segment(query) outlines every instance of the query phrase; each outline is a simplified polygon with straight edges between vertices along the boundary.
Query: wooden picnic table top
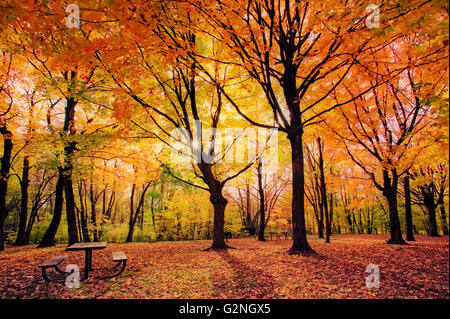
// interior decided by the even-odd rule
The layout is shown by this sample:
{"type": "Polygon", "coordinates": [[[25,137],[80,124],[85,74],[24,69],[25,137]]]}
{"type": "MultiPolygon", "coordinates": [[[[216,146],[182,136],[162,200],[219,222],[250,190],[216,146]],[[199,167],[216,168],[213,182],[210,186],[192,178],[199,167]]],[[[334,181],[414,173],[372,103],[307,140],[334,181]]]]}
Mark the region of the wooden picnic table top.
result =
{"type": "Polygon", "coordinates": [[[106,242],[79,242],[67,247],[66,250],[74,251],[87,250],[97,250],[106,248],[106,242]]]}

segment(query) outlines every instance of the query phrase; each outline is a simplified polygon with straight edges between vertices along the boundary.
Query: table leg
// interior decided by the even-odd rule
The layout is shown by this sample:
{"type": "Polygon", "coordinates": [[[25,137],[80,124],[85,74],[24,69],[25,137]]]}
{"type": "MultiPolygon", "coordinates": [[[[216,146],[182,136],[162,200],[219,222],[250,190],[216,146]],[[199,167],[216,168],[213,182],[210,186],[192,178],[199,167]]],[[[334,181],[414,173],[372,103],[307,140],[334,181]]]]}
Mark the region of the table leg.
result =
{"type": "Polygon", "coordinates": [[[85,267],[84,276],[83,280],[84,280],[88,279],[90,266],[90,257],[89,250],[85,250],[85,267]]]}

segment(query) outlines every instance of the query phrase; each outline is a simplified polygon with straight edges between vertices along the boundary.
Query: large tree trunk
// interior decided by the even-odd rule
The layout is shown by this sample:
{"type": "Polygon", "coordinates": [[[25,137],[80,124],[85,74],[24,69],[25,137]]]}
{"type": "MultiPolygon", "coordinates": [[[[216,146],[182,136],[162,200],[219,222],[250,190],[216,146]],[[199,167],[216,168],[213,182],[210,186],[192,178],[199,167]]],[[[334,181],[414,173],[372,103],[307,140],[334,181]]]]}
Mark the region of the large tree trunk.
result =
{"type": "Polygon", "coordinates": [[[413,229],[412,211],[411,206],[411,198],[410,183],[409,178],[407,175],[404,179],[404,188],[405,204],[405,208],[406,230],[406,240],[409,241],[415,241],[413,229]]]}
{"type": "Polygon", "coordinates": [[[400,223],[398,215],[397,199],[397,195],[396,193],[391,191],[386,196],[386,200],[387,198],[389,208],[390,226],[390,233],[391,237],[388,241],[388,244],[406,244],[406,243],[403,239],[401,231],[400,223]]]}
{"type": "Polygon", "coordinates": [[[211,249],[216,250],[222,250],[228,248],[225,242],[224,229],[224,223],[225,209],[228,202],[226,198],[222,194],[221,192],[216,192],[210,194],[210,200],[213,205],[214,211],[213,236],[213,241],[211,249]]]}
{"type": "Polygon", "coordinates": [[[26,237],[26,232],[28,216],[28,197],[29,175],[29,171],[30,169],[29,164],[29,160],[26,155],[23,160],[22,175],[21,184],[20,182],[21,190],[21,207],[19,217],[19,225],[18,232],[16,240],[15,245],[22,246],[27,244],[26,237]]]}
{"type": "Polygon", "coordinates": [[[259,241],[265,241],[265,235],[264,237],[265,227],[265,204],[264,191],[262,183],[262,163],[260,159],[258,162],[258,175],[257,173],[258,181],[259,202],[260,212],[260,224],[258,238],[259,241]]]}
{"type": "Polygon", "coordinates": [[[41,248],[53,246],[55,245],[55,236],[57,232],[61,219],[62,214],[62,210],[64,199],[63,195],[64,189],[64,181],[63,170],[60,166],[59,171],[59,175],[58,180],[56,185],[55,196],[55,200],[53,216],[51,222],[38,247],[41,248]]]}
{"type": "Polygon", "coordinates": [[[436,205],[432,202],[426,201],[425,204],[427,209],[428,215],[428,227],[429,225],[428,231],[428,235],[434,237],[439,237],[436,218],[436,205]]]}
{"type": "MultiPolygon", "coordinates": [[[[76,141],[71,141],[64,147],[64,185],[66,201],[66,215],[68,227],[69,246],[79,241],[77,229],[77,225],[75,207],[75,201],[74,197],[72,176],[73,168],[73,157],[76,147],[76,141]]],[[[75,133],[74,121],[75,115],[75,107],[77,102],[72,96],[66,100],[64,127],[64,132],[72,137],[75,133]]],[[[76,72],[71,72],[73,81],[76,72]]]]}
{"type": "Polygon", "coordinates": [[[11,164],[11,156],[13,145],[12,138],[12,134],[5,126],[0,127],[0,132],[4,138],[3,155],[1,159],[0,178],[0,251],[4,251],[4,223],[8,213],[6,205],[6,200],[9,176],[11,164]]]}
{"type": "Polygon", "coordinates": [[[79,241],[77,227],[76,215],[75,208],[75,202],[73,188],[72,173],[73,169],[72,164],[72,157],[75,147],[75,143],[71,143],[65,148],[66,160],[64,171],[64,186],[66,202],[66,214],[68,229],[68,245],[71,245],[79,241]]]}
{"type": "Polygon", "coordinates": [[[389,176],[389,173],[386,171],[383,172],[384,184],[384,189],[383,194],[387,200],[389,209],[390,231],[391,238],[386,242],[389,244],[399,244],[403,245],[408,244],[403,240],[400,224],[398,212],[397,193],[397,186],[398,178],[394,170],[392,180],[389,176]]]}
{"type": "Polygon", "coordinates": [[[312,248],[309,245],[306,235],[305,215],[304,206],[304,187],[305,183],[304,172],[304,160],[303,156],[302,133],[298,132],[292,136],[288,136],[291,144],[292,174],[292,215],[293,237],[293,244],[289,251],[290,254],[294,254],[304,252],[313,252],[312,248]]]}

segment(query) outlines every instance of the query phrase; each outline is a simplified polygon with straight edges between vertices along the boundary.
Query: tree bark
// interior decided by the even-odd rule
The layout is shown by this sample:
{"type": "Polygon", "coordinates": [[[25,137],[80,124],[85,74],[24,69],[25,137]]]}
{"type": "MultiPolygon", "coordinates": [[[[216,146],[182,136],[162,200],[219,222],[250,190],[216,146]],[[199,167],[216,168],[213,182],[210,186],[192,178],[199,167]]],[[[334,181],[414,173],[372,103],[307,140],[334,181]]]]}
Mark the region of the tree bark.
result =
{"type": "Polygon", "coordinates": [[[66,214],[68,229],[68,244],[71,245],[79,241],[77,227],[76,215],[75,210],[75,202],[73,188],[72,173],[73,169],[72,164],[72,157],[75,147],[75,143],[71,142],[65,149],[66,161],[64,169],[64,186],[66,201],[66,214]]]}
{"type": "Polygon", "coordinates": [[[8,213],[6,205],[6,200],[9,176],[11,164],[11,157],[13,145],[12,138],[12,134],[5,126],[0,127],[0,132],[4,138],[3,155],[1,159],[0,178],[0,251],[4,251],[4,223],[8,213]]]}
{"type": "Polygon", "coordinates": [[[135,183],[134,185],[133,183],[130,197],[130,211],[129,224],[129,228],[126,240],[126,242],[132,242],[134,231],[134,213],[135,215],[134,208],[134,198],[136,187],[135,183]]]}
{"type": "Polygon", "coordinates": [[[441,221],[443,230],[443,234],[445,235],[449,235],[449,232],[447,222],[445,208],[443,203],[442,203],[440,208],[441,216],[441,221]]]}
{"type": "Polygon", "coordinates": [[[225,209],[228,202],[226,198],[219,192],[215,192],[210,194],[210,200],[213,205],[214,211],[213,237],[213,241],[211,249],[216,250],[222,250],[228,248],[225,242],[224,229],[224,223],[225,209]]]}
{"type": "Polygon", "coordinates": [[[55,236],[57,232],[61,219],[62,214],[62,210],[64,199],[63,195],[64,189],[64,183],[63,170],[60,166],[59,171],[59,175],[55,191],[55,200],[53,216],[50,224],[39,245],[38,248],[50,247],[55,245],[55,236]]]}
{"type": "Polygon", "coordinates": [[[435,203],[425,202],[428,214],[428,219],[429,231],[428,235],[434,237],[439,237],[438,228],[437,230],[436,210],[436,206],[433,204],[435,203]]]}
{"type": "Polygon", "coordinates": [[[258,162],[258,169],[257,167],[258,173],[257,172],[258,182],[259,201],[260,213],[260,224],[258,237],[258,241],[265,241],[265,235],[264,237],[265,227],[265,204],[264,191],[262,183],[262,163],[260,159],[258,162]]]}
{"type": "Polygon", "coordinates": [[[411,206],[411,198],[410,183],[409,176],[405,176],[404,181],[404,188],[405,204],[405,208],[406,230],[406,240],[409,241],[415,241],[413,229],[412,211],[411,206]]]}
{"type": "Polygon", "coordinates": [[[390,178],[388,171],[383,171],[384,187],[383,194],[387,200],[389,209],[389,218],[390,222],[389,226],[391,238],[386,242],[389,244],[397,244],[404,245],[408,244],[403,240],[400,224],[398,212],[397,193],[398,178],[397,174],[394,169],[392,173],[392,178],[390,178]]]}
{"type": "Polygon", "coordinates": [[[307,241],[304,208],[304,187],[305,183],[304,172],[304,164],[302,138],[302,133],[299,132],[296,134],[288,136],[291,145],[292,173],[292,216],[293,238],[293,244],[289,251],[290,254],[295,254],[305,252],[309,253],[314,252],[307,241]]]}
{"type": "Polygon", "coordinates": [[[330,227],[330,220],[328,208],[328,204],[326,187],[324,169],[323,153],[322,151],[323,145],[321,141],[320,136],[317,140],[318,147],[319,153],[319,160],[320,182],[320,187],[321,201],[325,218],[325,228],[326,226],[325,234],[326,238],[325,239],[325,243],[329,243],[330,241],[330,236],[331,232],[330,227]]]}
{"type": "Polygon", "coordinates": [[[22,246],[27,244],[26,237],[26,232],[28,216],[28,197],[29,175],[29,171],[30,169],[28,156],[25,156],[23,160],[22,175],[20,186],[21,188],[21,207],[19,217],[19,225],[18,232],[16,240],[15,245],[22,246]]]}

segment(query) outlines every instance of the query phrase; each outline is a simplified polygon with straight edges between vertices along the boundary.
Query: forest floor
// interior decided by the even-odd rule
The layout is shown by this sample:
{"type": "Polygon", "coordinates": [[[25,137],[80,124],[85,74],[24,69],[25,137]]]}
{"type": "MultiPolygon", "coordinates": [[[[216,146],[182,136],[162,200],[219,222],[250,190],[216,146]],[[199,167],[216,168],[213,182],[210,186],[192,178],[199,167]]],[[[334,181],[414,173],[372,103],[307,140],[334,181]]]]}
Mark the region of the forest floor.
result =
{"type": "MultiPolygon", "coordinates": [[[[61,266],[63,270],[67,264],[78,264],[82,275],[84,260],[84,252],[64,252],[65,245],[36,250],[35,246],[17,247],[7,247],[5,251],[0,253],[0,298],[219,298],[442,298],[449,299],[449,236],[434,238],[418,235],[415,241],[406,246],[386,245],[387,235],[333,235],[330,245],[310,235],[310,244],[317,254],[308,256],[286,254],[291,244],[291,240],[274,240],[261,243],[252,238],[232,239],[228,243],[235,248],[223,252],[201,251],[211,245],[210,241],[161,242],[153,243],[109,244],[106,249],[93,252],[93,268],[110,268],[112,264],[111,251],[124,251],[128,257],[127,267],[122,276],[107,280],[88,279],[77,289],[69,289],[64,284],[64,277],[57,284],[45,284],[36,265],[52,256],[65,254],[69,256],[61,266]],[[366,288],[366,267],[369,263],[380,267],[380,288],[366,288]]],[[[100,275],[101,271],[94,271],[91,275],[100,275]]]]}

